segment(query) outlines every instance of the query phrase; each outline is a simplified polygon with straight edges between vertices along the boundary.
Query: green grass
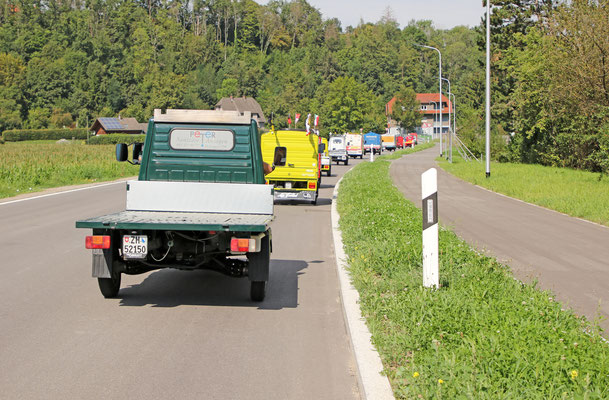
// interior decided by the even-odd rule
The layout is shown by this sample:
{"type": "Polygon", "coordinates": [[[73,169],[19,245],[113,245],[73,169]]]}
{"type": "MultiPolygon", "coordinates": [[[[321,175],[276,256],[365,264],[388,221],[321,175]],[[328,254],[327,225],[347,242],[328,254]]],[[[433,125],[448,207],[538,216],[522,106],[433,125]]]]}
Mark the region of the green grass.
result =
{"type": "Polygon", "coordinates": [[[409,148],[405,149],[397,150],[392,153],[387,154],[379,156],[374,159],[385,160],[394,160],[399,158],[407,154],[424,150],[432,147],[435,145],[435,141],[422,144],[418,145],[413,148],[409,148]]]}
{"type": "Polygon", "coordinates": [[[397,398],[496,399],[609,399],[609,346],[599,335],[597,329],[583,318],[579,318],[553,299],[553,295],[513,279],[511,272],[493,259],[480,255],[450,231],[440,228],[440,290],[422,288],[421,212],[393,186],[389,176],[389,161],[379,160],[373,163],[361,163],[345,176],[339,189],[338,206],[341,227],[353,282],[360,294],[360,305],[397,398]]]}
{"type": "Polygon", "coordinates": [[[24,193],[34,192],[53,187],[102,181],[137,175],[139,167],[117,162],[113,145],[88,146],[79,141],[73,143],[59,144],[54,141],[29,141],[25,142],[7,142],[0,146],[0,199],[24,193]]]}
{"type": "Polygon", "coordinates": [[[453,165],[442,159],[438,164],[446,171],[462,179],[496,192],[500,193],[570,215],[609,226],[609,177],[605,176],[599,180],[599,174],[585,171],[574,170],[566,168],[550,167],[538,165],[506,163],[491,163],[491,177],[485,178],[485,165],[474,161],[466,162],[458,157],[454,157],[453,165]]]}

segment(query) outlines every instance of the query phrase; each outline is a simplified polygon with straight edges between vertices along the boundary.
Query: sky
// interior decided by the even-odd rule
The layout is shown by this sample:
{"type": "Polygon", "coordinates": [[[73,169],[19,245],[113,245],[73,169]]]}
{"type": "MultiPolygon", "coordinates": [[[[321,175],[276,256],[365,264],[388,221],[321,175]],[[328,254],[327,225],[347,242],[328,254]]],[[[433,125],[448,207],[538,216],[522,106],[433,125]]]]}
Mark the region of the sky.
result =
{"type": "MultiPolygon", "coordinates": [[[[337,18],[341,21],[343,29],[350,25],[356,27],[362,18],[365,22],[370,22],[374,23],[380,20],[388,5],[392,10],[395,18],[402,28],[406,26],[410,20],[433,20],[435,28],[444,29],[449,29],[459,25],[473,26],[478,25],[485,10],[482,4],[482,0],[308,0],[309,4],[320,10],[324,19],[337,18]]],[[[266,4],[267,0],[258,0],[259,3],[266,4]]]]}

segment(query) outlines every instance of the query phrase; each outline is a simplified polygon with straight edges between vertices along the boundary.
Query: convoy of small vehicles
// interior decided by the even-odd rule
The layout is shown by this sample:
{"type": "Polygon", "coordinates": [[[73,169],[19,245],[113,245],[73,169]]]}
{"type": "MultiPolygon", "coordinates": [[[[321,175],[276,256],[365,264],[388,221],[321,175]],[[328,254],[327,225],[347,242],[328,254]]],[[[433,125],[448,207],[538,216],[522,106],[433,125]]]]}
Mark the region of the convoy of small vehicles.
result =
{"type": "MultiPolygon", "coordinates": [[[[156,110],[149,122],[145,142],[133,144],[131,161],[126,144],[116,146],[116,159],[140,165],[138,179],[126,182],[126,211],[76,221],[76,227],[92,229],[92,234],[86,236],[85,248],[92,250],[92,272],[104,297],[115,297],[119,292],[122,274],[140,274],[163,268],[186,270],[209,269],[234,277],[247,277],[250,282],[250,297],[253,302],[265,299],[272,247],[271,222],[274,218],[274,202],[286,200],[299,200],[317,204],[322,172],[331,177],[331,161],[348,163],[349,157],[362,157],[365,149],[381,153],[381,136],[373,133],[334,135],[328,139],[300,130],[274,130],[260,135],[256,123],[249,112],[200,110],[156,110]]],[[[404,145],[414,145],[417,137],[410,135],[403,139],[404,145]]],[[[383,138],[383,143],[396,145],[393,135],[390,141],[383,138]]]]}

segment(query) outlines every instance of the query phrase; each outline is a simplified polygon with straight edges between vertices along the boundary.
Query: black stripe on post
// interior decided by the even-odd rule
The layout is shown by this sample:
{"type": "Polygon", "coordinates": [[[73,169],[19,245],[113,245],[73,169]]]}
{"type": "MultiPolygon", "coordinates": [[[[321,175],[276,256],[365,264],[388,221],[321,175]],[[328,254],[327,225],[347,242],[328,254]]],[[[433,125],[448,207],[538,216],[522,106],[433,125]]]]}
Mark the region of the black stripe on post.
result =
{"type": "Polygon", "coordinates": [[[438,201],[437,191],[429,196],[422,200],[423,226],[423,230],[424,230],[438,223],[438,201]]]}

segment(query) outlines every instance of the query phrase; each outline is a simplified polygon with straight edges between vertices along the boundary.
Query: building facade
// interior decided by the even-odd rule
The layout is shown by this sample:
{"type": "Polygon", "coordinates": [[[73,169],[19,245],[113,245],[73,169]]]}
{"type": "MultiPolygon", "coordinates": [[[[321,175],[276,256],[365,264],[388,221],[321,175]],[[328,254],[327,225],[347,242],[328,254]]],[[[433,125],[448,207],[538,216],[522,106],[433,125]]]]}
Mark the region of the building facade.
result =
{"type": "MultiPolygon", "coordinates": [[[[439,132],[448,133],[450,124],[449,119],[452,113],[452,104],[446,96],[442,95],[442,120],[440,123],[440,104],[439,106],[440,97],[438,93],[416,93],[417,100],[420,104],[420,110],[422,117],[421,126],[416,128],[417,135],[426,135],[435,138],[439,137],[439,132]]],[[[399,127],[396,121],[391,118],[392,110],[396,100],[394,96],[386,105],[386,113],[388,121],[388,132],[399,131],[399,127]]]]}

